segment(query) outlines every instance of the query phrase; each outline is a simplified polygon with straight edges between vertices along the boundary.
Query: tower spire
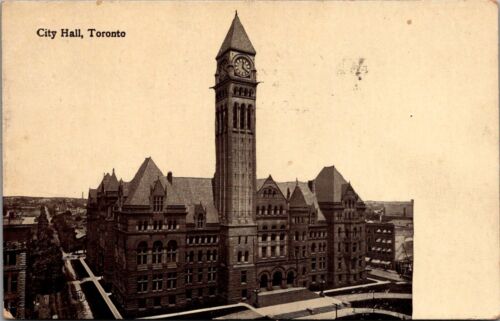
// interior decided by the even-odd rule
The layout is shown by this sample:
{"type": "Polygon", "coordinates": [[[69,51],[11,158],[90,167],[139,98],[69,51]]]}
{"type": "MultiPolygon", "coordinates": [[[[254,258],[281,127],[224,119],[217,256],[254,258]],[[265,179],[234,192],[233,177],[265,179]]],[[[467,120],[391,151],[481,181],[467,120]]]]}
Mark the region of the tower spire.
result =
{"type": "Polygon", "coordinates": [[[218,53],[216,59],[223,55],[227,51],[230,49],[253,55],[257,53],[256,52],[242,24],[236,10],[234,18],[224,40],[218,53]]]}

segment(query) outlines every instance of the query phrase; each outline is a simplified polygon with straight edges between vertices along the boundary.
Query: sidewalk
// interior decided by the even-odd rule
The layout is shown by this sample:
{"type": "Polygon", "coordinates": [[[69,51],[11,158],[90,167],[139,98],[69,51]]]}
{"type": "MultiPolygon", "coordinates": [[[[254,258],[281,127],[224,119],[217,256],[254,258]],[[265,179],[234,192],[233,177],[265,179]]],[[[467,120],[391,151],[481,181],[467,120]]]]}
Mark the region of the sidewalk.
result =
{"type": "MultiPolygon", "coordinates": [[[[388,281],[383,281],[375,279],[369,278],[368,279],[377,282],[375,283],[366,284],[351,286],[345,287],[328,290],[322,291],[326,294],[338,292],[348,290],[355,289],[373,287],[371,286],[376,286],[384,284],[388,284],[392,282],[388,281]]],[[[319,293],[321,292],[316,292],[319,293]]]]}

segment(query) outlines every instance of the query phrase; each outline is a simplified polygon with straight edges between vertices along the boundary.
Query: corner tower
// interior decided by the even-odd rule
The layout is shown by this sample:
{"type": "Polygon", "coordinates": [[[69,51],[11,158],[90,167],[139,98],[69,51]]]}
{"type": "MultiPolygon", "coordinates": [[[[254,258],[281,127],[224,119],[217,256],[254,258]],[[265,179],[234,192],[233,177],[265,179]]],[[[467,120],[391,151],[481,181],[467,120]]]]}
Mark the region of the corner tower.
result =
{"type": "Polygon", "coordinates": [[[243,298],[249,299],[255,286],[254,245],[256,241],[255,207],[256,187],[256,172],[255,107],[257,82],[256,78],[255,59],[256,52],[251,43],[237,14],[236,14],[216,58],[217,64],[214,89],[216,110],[215,117],[216,165],[214,181],[215,203],[218,210],[221,224],[221,252],[223,265],[220,272],[222,291],[228,302],[239,301],[243,298]]]}

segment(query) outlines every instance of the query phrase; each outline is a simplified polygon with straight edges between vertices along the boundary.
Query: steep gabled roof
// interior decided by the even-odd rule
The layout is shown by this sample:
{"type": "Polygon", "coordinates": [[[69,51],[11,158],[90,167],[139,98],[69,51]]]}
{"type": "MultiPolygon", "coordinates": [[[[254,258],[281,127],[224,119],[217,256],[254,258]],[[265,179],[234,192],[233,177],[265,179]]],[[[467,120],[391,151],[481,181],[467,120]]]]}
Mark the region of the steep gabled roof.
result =
{"type": "Polygon", "coordinates": [[[142,164],[134,177],[128,185],[128,196],[125,205],[137,205],[146,206],[150,205],[151,188],[154,187],[155,180],[160,180],[162,186],[167,189],[167,197],[165,205],[180,205],[184,204],[181,198],[177,194],[165,177],[161,171],[149,156],[142,164]]]}
{"type": "Polygon", "coordinates": [[[95,203],[97,200],[97,190],[95,189],[89,189],[88,198],[88,202],[91,203],[95,203]]]}
{"type": "Polygon", "coordinates": [[[218,212],[214,204],[212,178],[177,177],[173,176],[172,179],[172,185],[187,207],[188,211],[186,221],[190,223],[194,223],[194,216],[196,209],[202,206],[206,214],[207,223],[218,223],[218,212]]]}
{"type": "Polygon", "coordinates": [[[286,199],[286,193],[285,195],[280,187],[279,187],[277,182],[275,181],[274,180],[270,174],[267,179],[258,179],[256,183],[256,190],[258,194],[264,186],[272,186],[276,188],[281,195],[282,197],[286,199]]]}
{"type": "Polygon", "coordinates": [[[119,185],[119,183],[117,177],[116,177],[114,169],[113,168],[112,174],[104,185],[104,190],[107,191],[118,191],[119,185]]]}
{"type": "Polygon", "coordinates": [[[290,207],[306,207],[309,205],[306,201],[301,189],[297,183],[292,193],[289,201],[290,203],[290,207]]]}
{"type": "Polygon", "coordinates": [[[226,51],[231,49],[255,55],[256,51],[251,43],[247,34],[236,13],[231,25],[226,36],[218,53],[216,58],[218,58],[226,52],[226,51]]]}
{"type": "MultiPolygon", "coordinates": [[[[295,181],[291,181],[287,182],[275,182],[278,187],[283,195],[287,195],[287,188],[294,193],[296,186],[298,186],[306,204],[314,206],[318,214],[318,221],[325,221],[325,218],[319,206],[316,196],[310,189],[307,182],[295,181]]],[[[257,190],[260,190],[264,185],[264,184],[269,178],[265,179],[257,179],[257,190]]],[[[290,198],[291,199],[293,195],[291,195],[290,198]]]]}
{"type": "Polygon", "coordinates": [[[342,185],[348,183],[334,166],[330,166],[328,167],[324,167],[317,176],[314,181],[317,200],[320,202],[340,202],[342,195],[342,185]]]}

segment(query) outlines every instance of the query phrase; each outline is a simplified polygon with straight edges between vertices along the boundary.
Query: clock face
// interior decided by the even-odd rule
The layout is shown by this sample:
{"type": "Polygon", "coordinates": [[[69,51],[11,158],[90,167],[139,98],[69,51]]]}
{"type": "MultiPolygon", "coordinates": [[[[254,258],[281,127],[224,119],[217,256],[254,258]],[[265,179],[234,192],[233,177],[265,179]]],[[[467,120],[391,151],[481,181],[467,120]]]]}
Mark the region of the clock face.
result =
{"type": "Polygon", "coordinates": [[[240,57],[235,60],[234,65],[235,74],[241,77],[247,77],[250,75],[251,67],[250,63],[246,58],[240,57]]]}

